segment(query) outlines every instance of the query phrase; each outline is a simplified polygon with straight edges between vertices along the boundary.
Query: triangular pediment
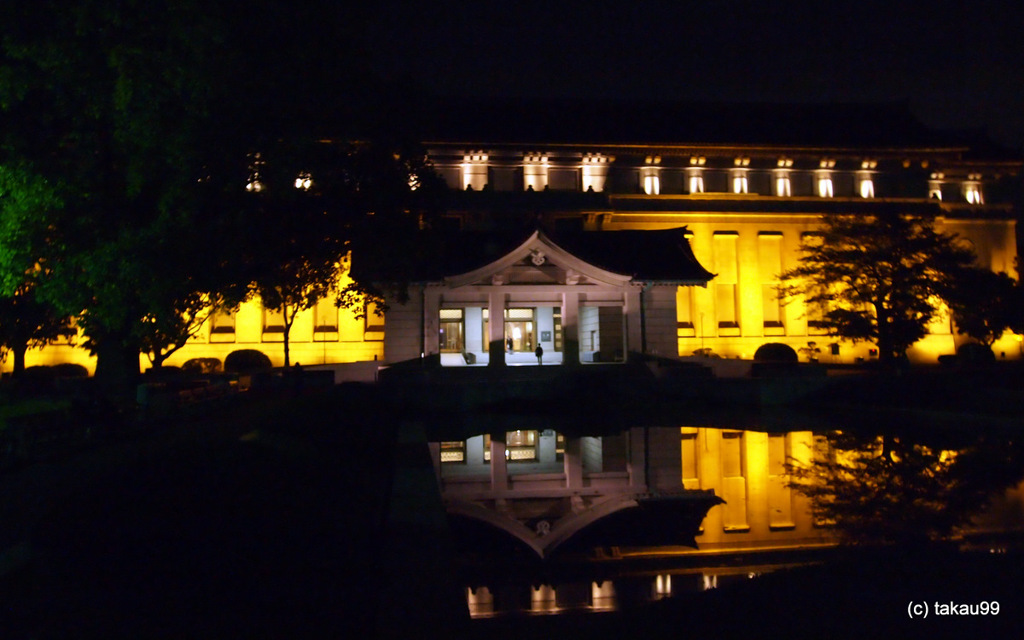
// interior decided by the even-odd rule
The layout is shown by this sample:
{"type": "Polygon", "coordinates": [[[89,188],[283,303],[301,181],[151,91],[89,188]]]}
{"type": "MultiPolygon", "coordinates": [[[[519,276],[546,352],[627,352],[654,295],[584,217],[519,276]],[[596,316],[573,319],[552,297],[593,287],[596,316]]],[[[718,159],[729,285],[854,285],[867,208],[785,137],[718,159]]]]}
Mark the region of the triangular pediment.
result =
{"type": "Polygon", "coordinates": [[[586,262],[556,244],[542,232],[537,230],[519,246],[497,260],[469,272],[445,277],[445,284],[451,287],[475,285],[584,285],[625,286],[630,282],[631,276],[611,272],[586,262]]]}

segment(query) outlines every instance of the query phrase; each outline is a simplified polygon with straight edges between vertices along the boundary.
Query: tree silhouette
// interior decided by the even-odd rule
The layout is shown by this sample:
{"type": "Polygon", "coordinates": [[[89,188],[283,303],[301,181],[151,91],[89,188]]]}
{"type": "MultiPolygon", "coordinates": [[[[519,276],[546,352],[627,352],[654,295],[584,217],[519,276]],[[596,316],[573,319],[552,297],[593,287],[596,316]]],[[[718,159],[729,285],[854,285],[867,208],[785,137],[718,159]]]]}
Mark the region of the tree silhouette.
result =
{"type": "Polygon", "coordinates": [[[781,274],[783,282],[780,292],[785,298],[801,295],[810,309],[815,307],[824,310],[817,322],[831,334],[852,340],[874,342],[878,347],[880,361],[888,363],[903,358],[907,348],[926,335],[928,324],[936,314],[942,297],[948,294],[952,279],[974,261],[973,253],[957,244],[956,236],[935,231],[932,217],[921,215],[887,214],[864,216],[826,215],[819,230],[805,239],[798,266],[781,274]]]}
{"type": "Polygon", "coordinates": [[[810,498],[813,518],[819,523],[833,525],[842,538],[851,543],[882,543],[917,544],[944,539],[956,533],[983,509],[994,493],[1018,483],[1024,475],[1024,451],[1014,439],[995,436],[979,437],[969,443],[933,437],[927,439],[898,434],[876,435],[832,431],[816,436],[813,460],[806,465],[790,464],[791,486],[810,498]]]}
{"type": "Polygon", "coordinates": [[[997,273],[983,268],[973,267],[964,270],[955,278],[946,297],[958,331],[989,347],[1008,329],[1021,328],[1024,323],[1021,319],[1024,308],[1024,295],[1018,282],[1004,272],[997,273]]]}
{"type": "Polygon", "coordinates": [[[230,286],[249,283],[225,240],[243,232],[257,205],[245,190],[251,169],[250,154],[287,139],[306,149],[322,137],[357,138],[372,134],[364,109],[378,93],[361,78],[351,47],[358,23],[338,5],[314,0],[300,5],[280,0],[210,3],[187,0],[126,1],[86,0],[74,3],[44,0],[31,4],[5,3],[0,12],[0,181],[8,194],[0,202],[0,281],[7,296],[34,270],[34,293],[61,313],[75,316],[88,339],[84,343],[98,358],[97,375],[122,383],[138,372],[140,351],[148,351],[157,364],[196,324],[196,311],[203,301],[230,286]]]}

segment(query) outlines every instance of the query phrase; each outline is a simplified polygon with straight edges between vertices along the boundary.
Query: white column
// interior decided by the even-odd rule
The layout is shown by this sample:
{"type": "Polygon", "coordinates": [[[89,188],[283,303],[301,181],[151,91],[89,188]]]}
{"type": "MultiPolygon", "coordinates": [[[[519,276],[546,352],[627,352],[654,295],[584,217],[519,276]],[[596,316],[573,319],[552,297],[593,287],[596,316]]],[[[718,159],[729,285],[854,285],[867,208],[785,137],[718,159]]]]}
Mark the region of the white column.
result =
{"type": "Polygon", "coordinates": [[[583,485],[581,440],[577,437],[566,438],[563,458],[566,481],[566,489],[575,490],[581,489],[583,485]]]}
{"type": "Polygon", "coordinates": [[[646,486],[647,482],[645,466],[646,458],[646,447],[644,439],[644,428],[640,427],[634,427],[629,430],[629,449],[628,469],[630,486],[636,489],[646,486]]]}
{"type": "Polygon", "coordinates": [[[440,289],[432,287],[428,287],[425,292],[424,299],[424,307],[423,311],[424,317],[423,325],[424,329],[424,356],[436,355],[440,353],[439,321],[439,314],[441,293],[440,289]]]}
{"type": "Polygon", "coordinates": [[[579,294],[575,291],[568,291],[562,294],[562,304],[561,308],[563,339],[563,364],[568,365],[579,364],[579,294]]]}
{"type": "Polygon", "coordinates": [[[508,475],[507,470],[505,432],[491,433],[490,450],[491,458],[490,462],[491,472],[491,487],[494,492],[505,493],[508,489],[508,475]]]}
{"type": "Polygon", "coordinates": [[[491,291],[488,297],[489,319],[488,343],[489,361],[489,366],[505,366],[504,311],[505,297],[502,291],[491,291]]]}
{"type": "Polygon", "coordinates": [[[641,320],[641,286],[629,286],[625,291],[624,300],[624,315],[626,324],[624,352],[628,358],[629,351],[640,352],[643,342],[641,320]]]}

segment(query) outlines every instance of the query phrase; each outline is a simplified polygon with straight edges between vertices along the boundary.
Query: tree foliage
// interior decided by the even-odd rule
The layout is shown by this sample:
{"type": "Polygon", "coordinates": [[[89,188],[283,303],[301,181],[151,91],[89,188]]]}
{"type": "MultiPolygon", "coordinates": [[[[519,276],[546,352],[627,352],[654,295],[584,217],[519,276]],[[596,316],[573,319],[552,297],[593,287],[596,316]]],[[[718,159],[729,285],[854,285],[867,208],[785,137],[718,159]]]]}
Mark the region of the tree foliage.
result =
{"type": "Polygon", "coordinates": [[[956,236],[936,231],[931,217],[916,215],[890,214],[862,216],[825,215],[819,232],[807,238],[802,246],[803,253],[798,266],[783,273],[781,293],[788,298],[802,294],[808,307],[823,309],[819,324],[831,334],[852,340],[873,342],[878,346],[880,361],[889,362],[903,357],[907,348],[926,335],[928,323],[936,316],[941,299],[948,295],[952,282],[961,271],[973,262],[973,253],[958,244],[956,236]]]}
{"type": "Polygon", "coordinates": [[[343,259],[354,251],[372,265],[368,247],[388,252],[390,263],[401,263],[401,257],[391,253],[395,239],[418,229],[427,191],[418,187],[434,173],[425,164],[422,149],[380,142],[336,142],[275,144],[260,154],[259,167],[252,177],[260,186],[250,192],[252,203],[245,230],[235,237],[235,254],[243,266],[240,279],[250,284],[250,292],[265,308],[281,313],[286,367],[290,364],[290,333],[297,315],[324,301],[362,313],[367,301],[381,302],[382,294],[374,285],[381,271],[365,272],[367,277],[340,286],[343,259]]]}
{"type": "Polygon", "coordinates": [[[70,325],[70,318],[59,314],[49,305],[37,299],[30,284],[24,284],[11,295],[0,295],[0,363],[4,360],[8,350],[14,355],[12,374],[17,378],[25,370],[25,352],[30,348],[42,346],[56,339],[74,336],[75,331],[70,325]]]}
{"type": "MultiPolygon", "coordinates": [[[[127,1],[89,0],[73,3],[42,0],[33,4],[8,3],[0,11],[0,255],[0,292],[9,294],[31,277],[35,294],[62,314],[75,315],[98,359],[97,374],[120,377],[138,370],[138,352],[142,350],[158,365],[199,326],[210,302],[236,303],[255,276],[249,256],[245,242],[252,221],[264,215],[304,217],[291,185],[298,171],[316,171],[318,141],[329,135],[348,140],[373,131],[358,115],[376,91],[353,72],[351,44],[357,22],[337,4],[317,1],[297,5],[279,0],[209,3],[186,0],[127,1]],[[252,159],[258,151],[274,153],[272,168],[288,189],[270,189],[271,206],[243,190],[254,169],[252,159]]],[[[316,177],[320,185],[333,185],[334,192],[320,191],[319,211],[358,211],[372,193],[383,200],[385,190],[369,188],[376,179],[389,186],[402,170],[391,151],[388,174],[369,164],[360,176],[343,167],[316,177]]],[[[352,225],[336,215],[329,233],[321,223],[301,236],[260,225],[271,234],[254,243],[268,256],[281,257],[274,270],[307,274],[312,260],[276,248],[310,239],[335,253],[352,225]]],[[[401,190],[388,197],[400,203],[401,190]]]]}
{"type": "Polygon", "coordinates": [[[1004,272],[997,273],[984,268],[972,267],[962,271],[954,281],[947,298],[957,330],[989,347],[1008,329],[1020,329],[1024,323],[1024,295],[1018,282],[1004,272]]]}
{"type": "Polygon", "coordinates": [[[848,542],[912,544],[943,539],[956,534],[983,510],[993,494],[1017,483],[1024,474],[1024,462],[1020,445],[1008,439],[996,437],[979,438],[969,444],[945,445],[896,434],[877,436],[834,431],[816,436],[814,460],[806,465],[790,465],[791,483],[794,488],[810,498],[812,515],[817,522],[834,524],[838,533],[848,542]]]}

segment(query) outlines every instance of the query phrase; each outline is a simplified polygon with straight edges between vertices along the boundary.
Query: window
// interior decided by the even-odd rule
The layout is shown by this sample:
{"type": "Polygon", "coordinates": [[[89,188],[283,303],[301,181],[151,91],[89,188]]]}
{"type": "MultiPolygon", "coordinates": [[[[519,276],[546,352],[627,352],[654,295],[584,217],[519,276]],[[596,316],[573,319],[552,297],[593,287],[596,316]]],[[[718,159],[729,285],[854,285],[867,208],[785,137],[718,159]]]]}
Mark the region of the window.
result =
{"type": "Polygon", "coordinates": [[[511,461],[529,461],[536,460],[537,456],[537,436],[538,434],[536,430],[515,430],[506,433],[506,457],[511,461]]]}
{"type": "Polygon", "coordinates": [[[645,160],[645,166],[641,170],[641,174],[643,182],[643,191],[648,195],[656,195],[660,194],[660,178],[658,165],[661,163],[661,156],[647,156],[645,160]]]}
{"type": "Polygon", "coordinates": [[[679,286],[677,289],[676,299],[677,319],[677,326],[680,331],[680,336],[694,336],[693,307],[693,287],[689,286],[679,286]]]}
{"type": "Polygon", "coordinates": [[[938,172],[930,174],[930,179],[928,185],[928,198],[942,201],[942,181],[944,178],[944,174],[938,172]]]}
{"type": "Polygon", "coordinates": [[[440,309],[439,314],[440,350],[443,353],[461,353],[464,349],[464,309],[440,309]]]}
{"type": "Polygon", "coordinates": [[[875,195],[872,177],[859,177],[859,195],[863,198],[874,198],[875,195]]]}
{"type": "Polygon", "coordinates": [[[978,174],[970,174],[967,181],[963,183],[963,193],[965,198],[968,203],[976,205],[983,204],[980,181],[982,175],[978,174]]]}
{"type": "Polygon", "coordinates": [[[719,329],[738,329],[736,295],[736,284],[718,284],[716,287],[716,309],[719,329]]]}
{"type": "Polygon", "coordinates": [[[718,275],[715,280],[716,313],[719,329],[739,329],[738,321],[739,315],[737,295],[738,274],[737,249],[738,234],[734,232],[716,232],[713,236],[713,248],[714,270],[718,275]]]}
{"type": "Polygon", "coordinates": [[[234,342],[235,338],[236,310],[219,310],[211,315],[211,324],[210,343],[223,342],[234,342]]]}
{"type": "Polygon", "coordinates": [[[524,189],[530,191],[544,191],[548,186],[548,157],[545,155],[526,155],[524,158],[523,173],[524,183],[524,189]]]}
{"type": "Polygon", "coordinates": [[[782,197],[791,197],[792,193],[790,176],[788,172],[781,172],[776,174],[775,183],[775,195],[782,197]]]}
{"type": "Polygon", "coordinates": [[[696,489],[700,489],[699,473],[698,462],[699,464],[698,428],[681,427],[681,462],[682,480],[684,488],[689,490],[696,489]]]}
{"type": "Polygon", "coordinates": [[[608,171],[608,164],[612,158],[601,154],[595,154],[587,153],[582,160],[582,190],[586,192],[589,191],[600,192],[604,190],[608,171]]]}
{"type": "Polygon", "coordinates": [[[790,451],[790,438],[787,434],[777,433],[769,433],[768,438],[768,491],[769,525],[771,529],[786,529],[794,527],[791,489],[788,487],[789,479],[787,471],[787,465],[791,456],[790,451]]]}
{"type": "MultiPolygon", "coordinates": [[[[808,335],[825,335],[828,333],[826,322],[827,314],[829,310],[827,303],[823,302],[810,302],[805,300],[804,316],[807,323],[807,331],[808,335]]],[[[814,246],[820,246],[823,241],[823,236],[817,232],[804,232],[801,238],[803,245],[814,246]]]]}
{"type": "Polygon", "coordinates": [[[263,314],[264,321],[263,328],[263,332],[283,332],[285,325],[285,317],[283,309],[264,309],[263,314]]]}
{"type": "Polygon", "coordinates": [[[780,285],[779,276],[782,271],[782,237],[781,233],[765,232],[758,235],[759,278],[761,282],[762,298],[763,324],[767,335],[782,335],[781,331],[776,330],[783,328],[782,317],[782,308],[778,290],[780,285]]]}
{"type": "Polygon", "coordinates": [[[748,183],[746,167],[749,167],[750,161],[750,157],[737,157],[734,161],[734,166],[741,168],[732,170],[732,192],[738,194],[744,194],[748,193],[748,183]]]}
{"type": "Polygon", "coordinates": [[[824,198],[832,198],[834,195],[833,181],[831,175],[827,173],[819,173],[817,177],[817,192],[819,197],[824,198]]]}
{"type": "Polygon", "coordinates": [[[746,173],[734,173],[732,179],[732,192],[738,194],[748,194],[748,178],[746,173]]]}
{"type": "Polygon", "coordinates": [[[648,195],[660,195],[660,179],[657,173],[646,173],[643,178],[644,183],[643,186],[644,192],[648,195]]]}
{"type": "Polygon", "coordinates": [[[701,171],[697,170],[691,170],[688,174],[688,183],[689,193],[693,194],[696,193],[703,193],[705,189],[703,176],[701,171]]]}
{"type": "Polygon", "coordinates": [[[338,339],[338,309],[333,299],[321,299],[314,305],[313,312],[314,334],[314,341],[334,341],[338,339]]]}
{"type": "Polygon", "coordinates": [[[442,464],[447,463],[466,463],[466,441],[446,441],[440,443],[440,460],[442,464]]]}
{"type": "Polygon", "coordinates": [[[506,308],[504,312],[504,333],[507,351],[532,353],[536,349],[535,332],[535,308],[506,308]]]}
{"type": "Polygon", "coordinates": [[[875,194],[872,176],[873,171],[877,166],[877,160],[871,159],[866,159],[862,161],[861,167],[862,171],[857,175],[858,183],[858,193],[863,198],[874,198],[875,194]]]}
{"type": "Polygon", "coordinates": [[[488,156],[485,152],[479,151],[473,151],[463,155],[463,163],[461,164],[462,178],[462,185],[464,190],[474,190],[478,191],[483,189],[487,186],[488,178],[488,156]]]}
{"type": "MultiPolygon", "coordinates": [[[[535,462],[538,457],[537,447],[538,443],[538,432],[534,430],[516,430],[506,432],[505,437],[506,450],[505,457],[510,462],[535,462]]],[[[484,434],[484,462],[491,462],[491,438],[489,434],[484,434]]]]}
{"type": "Polygon", "coordinates": [[[384,316],[375,302],[369,301],[364,305],[365,340],[374,340],[378,341],[383,340],[383,333],[385,329],[384,322],[384,316]]]}
{"type": "Polygon", "coordinates": [[[721,466],[723,486],[723,498],[726,503],[723,507],[723,526],[726,531],[745,531],[749,529],[747,521],[747,501],[745,475],[746,465],[743,432],[723,432],[721,443],[721,466]]]}
{"type": "Polygon", "coordinates": [[[284,309],[272,310],[274,309],[263,309],[263,342],[278,342],[283,341],[284,337],[285,321],[285,313],[284,309]]]}
{"type": "Polygon", "coordinates": [[[580,191],[580,172],[578,167],[557,167],[551,166],[548,171],[548,189],[558,191],[580,191]]]}

